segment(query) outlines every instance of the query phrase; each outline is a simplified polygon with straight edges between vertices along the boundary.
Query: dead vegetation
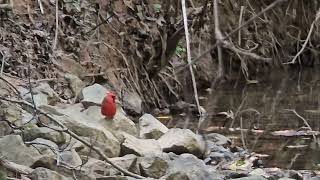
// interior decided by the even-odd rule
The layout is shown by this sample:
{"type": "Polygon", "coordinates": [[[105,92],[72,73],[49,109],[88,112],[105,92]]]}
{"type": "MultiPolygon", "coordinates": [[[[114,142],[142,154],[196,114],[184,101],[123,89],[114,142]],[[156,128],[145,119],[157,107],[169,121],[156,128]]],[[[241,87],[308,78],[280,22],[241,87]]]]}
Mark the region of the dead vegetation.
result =
{"type": "MultiPolygon", "coordinates": [[[[162,1],[158,0],[148,1],[129,0],[117,1],[60,1],[56,3],[52,1],[44,1],[13,0],[1,2],[0,49],[4,75],[25,79],[28,75],[28,64],[30,64],[32,79],[39,81],[45,80],[50,82],[52,86],[63,99],[71,99],[75,95],[63,89],[69,84],[63,78],[65,72],[69,72],[78,76],[89,84],[96,82],[111,84],[116,91],[135,91],[141,96],[146,107],[166,107],[180,99],[194,102],[194,98],[190,98],[180,92],[190,92],[189,84],[191,84],[190,75],[186,68],[186,53],[182,13],[180,1],[162,1]]],[[[240,70],[249,83],[261,72],[272,71],[273,68],[288,68],[290,64],[311,66],[319,63],[319,46],[317,42],[319,38],[319,2],[315,0],[309,1],[287,0],[269,1],[237,0],[217,1],[216,8],[213,1],[187,1],[187,8],[188,24],[191,35],[191,54],[193,58],[194,68],[200,88],[210,87],[212,82],[218,82],[240,70]]]]}

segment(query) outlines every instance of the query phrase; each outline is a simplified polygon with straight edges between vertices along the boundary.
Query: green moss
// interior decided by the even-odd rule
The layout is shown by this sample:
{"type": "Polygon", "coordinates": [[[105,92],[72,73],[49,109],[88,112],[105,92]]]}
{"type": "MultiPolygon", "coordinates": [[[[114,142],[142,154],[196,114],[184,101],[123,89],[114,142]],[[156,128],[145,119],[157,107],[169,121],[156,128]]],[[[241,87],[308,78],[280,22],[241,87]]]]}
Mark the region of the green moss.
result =
{"type": "Polygon", "coordinates": [[[6,176],[3,174],[4,173],[0,171],[0,180],[7,180],[6,176]]]}

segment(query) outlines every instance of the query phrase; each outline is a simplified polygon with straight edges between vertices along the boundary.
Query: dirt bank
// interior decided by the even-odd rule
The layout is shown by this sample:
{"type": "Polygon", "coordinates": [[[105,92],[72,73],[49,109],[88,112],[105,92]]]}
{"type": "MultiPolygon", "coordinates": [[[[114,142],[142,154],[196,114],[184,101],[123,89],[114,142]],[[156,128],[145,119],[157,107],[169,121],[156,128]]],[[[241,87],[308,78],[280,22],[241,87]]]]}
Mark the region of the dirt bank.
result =
{"type": "MultiPolygon", "coordinates": [[[[146,107],[158,107],[163,108],[179,99],[184,99],[193,103],[193,98],[189,98],[190,91],[181,91],[190,85],[189,73],[186,68],[183,73],[176,74],[177,68],[186,63],[185,58],[185,46],[180,3],[171,1],[140,1],[136,0],[126,1],[59,1],[58,5],[53,1],[10,0],[1,2],[5,8],[1,8],[1,42],[0,49],[5,61],[4,66],[4,73],[15,77],[24,78],[29,77],[28,68],[30,68],[32,79],[50,81],[50,85],[55,89],[62,98],[69,99],[73,97],[62,89],[67,84],[63,78],[65,72],[69,72],[78,76],[88,84],[96,82],[110,84],[116,91],[134,91],[141,96],[146,107]]],[[[223,56],[224,77],[241,70],[240,75],[249,80],[254,79],[257,72],[268,72],[275,68],[288,68],[287,62],[309,66],[318,64],[319,54],[317,42],[320,34],[318,26],[317,13],[320,6],[318,1],[278,1],[229,0],[218,3],[220,27],[223,37],[252,18],[257,17],[241,29],[227,38],[222,50],[223,56]],[[271,3],[276,4],[266,10],[271,3]],[[262,11],[262,15],[256,16],[262,11]]],[[[192,41],[192,56],[197,57],[215,44],[214,18],[212,1],[189,1],[188,6],[188,15],[192,41]]],[[[209,53],[204,55],[196,64],[196,74],[200,85],[199,89],[210,86],[211,82],[216,78],[219,69],[216,50],[214,49],[209,53]]]]}

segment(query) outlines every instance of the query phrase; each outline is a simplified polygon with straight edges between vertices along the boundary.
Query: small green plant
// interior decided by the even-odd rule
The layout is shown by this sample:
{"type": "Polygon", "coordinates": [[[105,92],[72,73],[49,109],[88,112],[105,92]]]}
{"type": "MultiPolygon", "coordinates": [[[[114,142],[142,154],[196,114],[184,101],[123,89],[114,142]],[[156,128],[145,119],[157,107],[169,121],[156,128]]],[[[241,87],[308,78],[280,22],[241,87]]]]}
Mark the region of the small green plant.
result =
{"type": "Polygon", "coordinates": [[[29,130],[36,127],[34,124],[30,123],[29,123],[25,125],[24,124],[24,129],[27,130],[29,130]]]}
{"type": "Polygon", "coordinates": [[[161,4],[153,4],[153,9],[154,7],[155,12],[160,13],[162,8],[161,4]]]}
{"type": "Polygon", "coordinates": [[[182,55],[183,54],[187,51],[186,50],[182,45],[178,44],[175,50],[175,53],[180,59],[182,55]]]}
{"type": "Polygon", "coordinates": [[[241,166],[245,164],[245,160],[241,159],[240,159],[236,161],[236,166],[241,166]]]}

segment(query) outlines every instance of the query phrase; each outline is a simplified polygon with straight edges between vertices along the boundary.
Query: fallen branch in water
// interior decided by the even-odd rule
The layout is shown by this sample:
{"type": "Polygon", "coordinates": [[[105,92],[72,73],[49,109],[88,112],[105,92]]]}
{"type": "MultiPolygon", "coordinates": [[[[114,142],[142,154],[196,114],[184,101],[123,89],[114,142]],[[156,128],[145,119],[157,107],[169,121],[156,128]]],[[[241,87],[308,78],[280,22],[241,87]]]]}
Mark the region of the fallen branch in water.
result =
{"type": "MultiPolygon", "coordinates": [[[[285,111],[288,111],[294,113],[297,117],[303,121],[307,128],[311,131],[313,131],[311,127],[305,118],[301,116],[301,115],[297,113],[295,109],[285,109],[285,111]]],[[[312,137],[313,135],[314,142],[317,142],[317,138],[316,135],[313,134],[312,137]]]]}

